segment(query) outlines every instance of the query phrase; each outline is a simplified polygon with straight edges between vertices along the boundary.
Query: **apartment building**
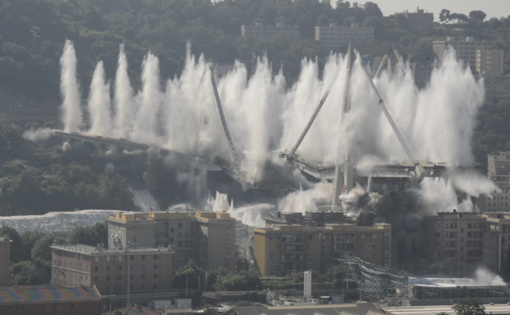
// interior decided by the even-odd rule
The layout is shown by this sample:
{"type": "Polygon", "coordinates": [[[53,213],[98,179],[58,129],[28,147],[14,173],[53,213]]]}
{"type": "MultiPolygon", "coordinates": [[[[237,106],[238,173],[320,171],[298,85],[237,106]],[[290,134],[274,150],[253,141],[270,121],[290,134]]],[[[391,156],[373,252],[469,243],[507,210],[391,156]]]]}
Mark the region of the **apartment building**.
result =
{"type": "Polygon", "coordinates": [[[235,270],[236,262],[236,250],[235,237],[236,233],[235,220],[227,213],[199,212],[195,214],[198,232],[198,245],[196,248],[198,251],[198,264],[203,268],[208,268],[212,269],[225,268],[228,270],[235,270]]]}
{"type": "Polygon", "coordinates": [[[315,40],[320,41],[328,49],[337,51],[345,47],[349,44],[362,44],[367,43],[374,39],[374,27],[361,27],[357,24],[352,24],[351,27],[338,26],[332,23],[328,26],[315,26],[315,40]]]}
{"type": "Polygon", "coordinates": [[[429,251],[429,255],[431,262],[438,262],[442,263],[447,274],[454,276],[471,276],[482,261],[482,241],[485,218],[479,214],[475,213],[460,213],[455,211],[452,212],[440,213],[436,216],[428,217],[424,218],[428,233],[426,239],[428,243],[425,249],[429,251]]]}
{"type": "Polygon", "coordinates": [[[483,264],[492,271],[504,276],[510,276],[510,214],[506,213],[484,213],[483,216],[486,220],[484,223],[483,245],[483,264]]]}
{"type": "Polygon", "coordinates": [[[477,198],[476,204],[482,212],[510,212],[510,152],[500,152],[500,155],[488,155],[488,178],[494,182],[500,189],[500,191],[493,191],[491,197],[485,196],[483,195],[477,198]]]}
{"type": "Polygon", "coordinates": [[[270,227],[254,229],[254,248],[255,264],[263,276],[281,276],[307,270],[315,270],[323,273],[334,264],[335,259],[347,254],[354,255],[368,262],[383,266],[391,267],[391,224],[377,224],[373,226],[357,226],[350,224],[326,224],[322,227],[309,227],[296,224],[274,225],[270,227]]]}
{"type": "Polygon", "coordinates": [[[408,24],[411,30],[421,30],[419,29],[426,30],[431,29],[434,25],[434,17],[433,13],[428,13],[418,7],[416,12],[408,12],[407,9],[404,13],[408,24]]]}
{"type": "Polygon", "coordinates": [[[504,54],[503,50],[476,50],[476,72],[481,75],[499,76],[503,75],[503,68],[504,54]]]}
{"type": "Polygon", "coordinates": [[[447,37],[446,40],[437,41],[433,41],[433,50],[437,56],[439,60],[443,61],[446,52],[449,46],[453,47],[455,49],[457,57],[461,60],[465,61],[474,70],[476,70],[476,64],[477,51],[482,50],[488,50],[492,49],[493,45],[492,43],[484,41],[477,41],[472,37],[468,37],[464,40],[459,40],[454,37],[447,37]]]}
{"type": "Polygon", "coordinates": [[[300,38],[300,28],[297,26],[286,26],[284,22],[279,23],[275,26],[267,26],[260,22],[256,22],[253,26],[247,26],[241,25],[241,32],[242,36],[251,36],[259,38],[266,38],[275,37],[282,33],[286,35],[288,39],[295,39],[300,38]]]}
{"type": "Polygon", "coordinates": [[[0,287],[7,286],[9,285],[9,281],[10,255],[10,245],[11,241],[8,236],[4,236],[0,237],[0,287]]]}
{"type": "Polygon", "coordinates": [[[161,246],[165,247],[171,246],[174,252],[173,259],[173,267],[177,269],[187,264],[188,260],[195,260],[204,268],[215,268],[224,267],[230,270],[235,270],[236,249],[235,236],[235,221],[228,213],[198,212],[194,214],[183,212],[149,212],[151,213],[130,214],[118,213],[108,219],[109,243],[110,248],[117,246],[125,247],[129,245],[133,248],[144,248],[161,246]],[[221,250],[214,249],[219,247],[221,250]]]}
{"type": "Polygon", "coordinates": [[[126,293],[129,287],[130,292],[138,292],[162,290],[163,291],[171,289],[172,269],[172,259],[173,251],[167,247],[138,249],[126,248],[121,249],[117,248],[109,249],[84,245],[55,245],[50,246],[52,253],[52,274],[51,283],[67,287],[86,287],[95,286],[103,294],[113,294],[126,293]]]}
{"type": "Polygon", "coordinates": [[[342,212],[307,212],[304,214],[297,212],[282,212],[278,211],[275,216],[266,216],[264,219],[268,228],[279,225],[288,225],[292,224],[296,225],[300,225],[308,227],[323,227],[329,223],[340,223],[355,224],[355,219],[347,216],[342,212]]]}

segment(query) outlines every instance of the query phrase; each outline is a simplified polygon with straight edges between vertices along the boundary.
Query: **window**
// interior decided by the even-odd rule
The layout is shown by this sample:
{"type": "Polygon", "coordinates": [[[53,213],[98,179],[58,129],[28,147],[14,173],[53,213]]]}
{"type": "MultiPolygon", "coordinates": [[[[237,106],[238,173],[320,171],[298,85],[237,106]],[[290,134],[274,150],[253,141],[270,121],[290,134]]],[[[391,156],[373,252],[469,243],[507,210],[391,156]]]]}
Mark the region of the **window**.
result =
{"type": "Polygon", "coordinates": [[[158,259],[158,255],[154,255],[153,259],[156,260],[158,259]]]}
{"type": "Polygon", "coordinates": [[[145,279],[145,274],[142,274],[142,279],[145,279]]]}
{"type": "Polygon", "coordinates": [[[142,265],[142,270],[145,270],[145,265],[142,265]]]}
{"type": "Polygon", "coordinates": [[[141,288],[144,289],[145,289],[145,284],[142,284],[141,288]]]}
{"type": "Polygon", "coordinates": [[[171,238],[170,241],[172,244],[174,242],[174,238],[171,238]]]}
{"type": "Polygon", "coordinates": [[[172,227],[171,229],[171,233],[174,233],[174,229],[172,227]]]}
{"type": "Polygon", "coordinates": [[[134,276],[132,275],[130,275],[130,280],[133,280],[134,278],[134,276]]]}
{"type": "Polygon", "coordinates": [[[182,223],[179,223],[178,226],[178,228],[182,228],[182,223]]]}
{"type": "Polygon", "coordinates": [[[95,257],[95,262],[98,262],[98,257],[95,257]]]}
{"type": "Polygon", "coordinates": [[[155,268],[153,269],[158,269],[160,267],[157,265],[152,266],[155,268]]]}
{"type": "Polygon", "coordinates": [[[108,263],[110,261],[110,257],[108,256],[106,258],[108,263]]]}
{"type": "Polygon", "coordinates": [[[130,285],[130,290],[133,290],[133,285],[130,285]]]}
{"type": "Polygon", "coordinates": [[[71,304],[71,309],[74,309],[74,304],[71,304]]]}
{"type": "Polygon", "coordinates": [[[142,260],[145,260],[145,255],[142,255],[142,260]]]}
{"type": "Polygon", "coordinates": [[[94,269],[94,271],[96,271],[97,273],[98,269],[98,267],[97,265],[94,269]]]}
{"type": "Polygon", "coordinates": [[[157,289],[158,285],[157,287],[157,284],[154,284],[153,287],[155,289],[157,289]]]}
{"type": "Polygon", "coordinates": [[[107,271],[110,271],[110,266],[107,266],[107,271]]]}
{"type": "Polygon", "coordinates": [[[107,281],[110,281],[110,276],[107,276],[107,281]]]}
{"type": "Polygon", "coordinates": [[[158,277],[158,275],[157,274],[153,274],[153,279],[157,279],[158,277]]]}
{"type": "Polygon", "coordinates": [[[98,276],[95,276],[94,280],[97,281],[98,281],[98,276]]]}
{"type": "Polygon", "coordinates": [[[134,256],[132,254],[130,257],[131,262],[132,261],[134,260],[134,256]]]}
{"type": "Polygon", "coordinates": [[[122,280],[122,275],[119,275],[118,278],[120,280],[122,280]]]}

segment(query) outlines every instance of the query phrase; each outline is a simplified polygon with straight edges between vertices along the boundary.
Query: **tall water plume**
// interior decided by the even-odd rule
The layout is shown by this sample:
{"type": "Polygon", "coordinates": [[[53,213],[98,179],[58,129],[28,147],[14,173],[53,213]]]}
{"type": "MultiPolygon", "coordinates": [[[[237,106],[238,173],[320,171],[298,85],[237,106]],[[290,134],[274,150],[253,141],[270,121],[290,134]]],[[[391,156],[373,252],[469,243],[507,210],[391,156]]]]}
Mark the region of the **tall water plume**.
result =
{"type": "Polygon", "coordinates": [[[115,128],[115,136],[121,138],[127,139],[132,127],[134,115],[133,114],[133,91],[128,74],[128,64],[126,55],[124,49],[124,44],[121,44],[115,81],[115,97],[114,101],[115,107],[115,118],[114,122],[115,128]]]}
{"type": "Polygon", "coordinates": [[[90,116],[90,128],[89,133],[96,135],[105,136],[109,136],[112,129],[110,98],[110,84],[105,82],[105,73],[102,61],[99,61],[93,74],[88,104],[88,108],[90,116]]]}
{"type": "Polygon", "coordinates": [[[76,75],[76,69],[77,59],[72,41],[66,40],[64,47],[63,53],[60,60],[61,70],[61,80],[60,85],[63,102],[61,107],[62,115],[62,119],[64,126],[64,131],[69,132],[78,132],[83,123],[82,118],[82,113],[80,107],[80,90],[76,75]]]}
{"type": "Polygon", "coordinates": [[[139,103],[139,110],[136,115],[136,119],[130,137],[133,141],[143,142],[151,144],[158,144],[157,125],[158,120],[157,119],[160,108],[160,92],[159,61],[157,57],[150,52],[149,52],[144,59],[142,66],[142,82],[143,86],[140,95],[138,95],[137,100],[139,103]]]}

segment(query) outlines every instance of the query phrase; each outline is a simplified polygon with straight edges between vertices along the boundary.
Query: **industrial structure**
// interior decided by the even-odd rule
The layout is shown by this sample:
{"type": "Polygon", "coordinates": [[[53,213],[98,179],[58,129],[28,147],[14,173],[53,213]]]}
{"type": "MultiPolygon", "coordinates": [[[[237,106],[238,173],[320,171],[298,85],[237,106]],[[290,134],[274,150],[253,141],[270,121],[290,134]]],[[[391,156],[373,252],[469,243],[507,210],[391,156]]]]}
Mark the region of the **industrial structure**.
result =
{"type": "Polygon", "coordinates": [[[404,301],[408,301],[411,297],[409,293],[408,276],[405,271],[397,271],[387,267],[380,266],[366,262],[358,257],[347,254],[338,259],[339,263],[347,267],[347,274],[346,283],[352,282],[357,286],[360,296],[360,300],[370,302],[374,302],[382,300],[394,305],[401,305],[404,301]]]}

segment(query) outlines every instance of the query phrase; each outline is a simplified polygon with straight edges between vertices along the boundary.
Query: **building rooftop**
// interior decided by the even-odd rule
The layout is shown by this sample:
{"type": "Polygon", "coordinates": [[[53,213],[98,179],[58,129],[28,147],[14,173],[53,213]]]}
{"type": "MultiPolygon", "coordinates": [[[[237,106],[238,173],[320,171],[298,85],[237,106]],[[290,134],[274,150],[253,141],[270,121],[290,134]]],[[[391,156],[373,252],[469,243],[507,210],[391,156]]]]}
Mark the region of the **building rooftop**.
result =
{"type": "Polygon", "coordinates": [[[159,315],[161,314],[157,312],[149,309],[149,308],[141,306],[136,305],[134,306],[130,306],[132,307],[122,309],[111,314],[118,315],[159,315]]]}
{"type": "Polygon", "coordinates": [[[53,249],[58,249],[83,254],[111,254],[134,253],[166,253],[173,252],[172,248],[167,247],[149,248],[135,248],[137,249],[129,248],[120,248],[106,249],[100,246],[95,247],[87,245],[80,244],[70,245],[59,245],[55,244],[49,247],[53,249]]]}
{"type": "Polygon", "coordinates": [[[84,301],[99,300],[100,302],[101,296],[95,287],[90,287],[68,288],[51,284],[53,285],[40,285],[24,286],[4,287],[0,287],[0,304],[17,303],[25,303],[37,301],[51,302],[52,301],[84,301]]]}
{"type": "Polygon", "coordinates": [[[286,315],[290,314],[299,315],[317,315],[315,314],[330,315],[346,314],[353,315],[372,315],[385,314],[374,303],[361,303],[359,304],[335,304],[321,305],[299,306],[254,306],[256,305],[241,307],[234,307],[235,313],[238,315],[258,315],[262,314],[269,315],[286,315]]]}

